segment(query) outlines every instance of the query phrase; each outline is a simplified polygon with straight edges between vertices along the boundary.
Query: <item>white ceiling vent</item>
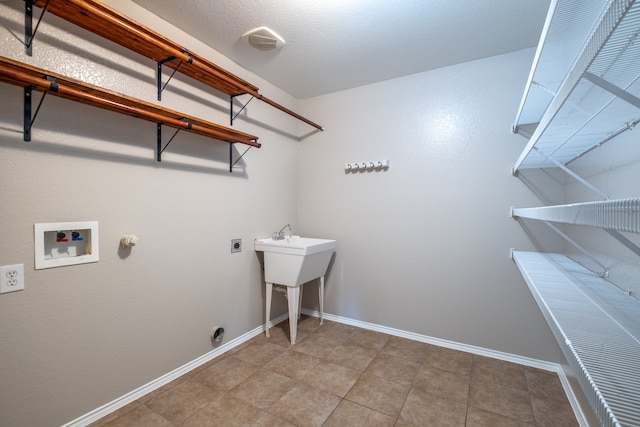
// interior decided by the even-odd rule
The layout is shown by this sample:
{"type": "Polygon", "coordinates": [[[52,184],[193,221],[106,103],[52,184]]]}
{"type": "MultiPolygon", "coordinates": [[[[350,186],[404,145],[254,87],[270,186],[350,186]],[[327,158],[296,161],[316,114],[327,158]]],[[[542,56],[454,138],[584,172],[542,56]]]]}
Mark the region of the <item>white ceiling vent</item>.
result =
{"type": "Polygon", "coordinates": [[[251,30],[242,35],[242,39],[250,46],[261,51],[267,51],[276,50],[282,47],[286,43],[280,36],[270,29],[263,26],[251,30]]]}

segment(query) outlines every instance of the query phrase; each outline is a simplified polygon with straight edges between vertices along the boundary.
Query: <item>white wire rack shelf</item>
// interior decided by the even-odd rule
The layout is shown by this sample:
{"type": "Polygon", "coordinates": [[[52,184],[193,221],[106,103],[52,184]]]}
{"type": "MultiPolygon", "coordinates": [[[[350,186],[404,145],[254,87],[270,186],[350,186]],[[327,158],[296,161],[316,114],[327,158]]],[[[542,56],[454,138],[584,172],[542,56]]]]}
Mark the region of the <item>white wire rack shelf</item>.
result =
{"type": "Polygon", "coordinates": [[[625,232],[640,233],[640,198],[634,198],[579,203],[551,206],[528,208],[512,208],[512,216],[538,220],[580,225],[607,229],[625,232]]]}
{"type": "Polygon", "coordinates": [[[564,255],[514,251],[513,257],[583,389],[602,426],[639,426],[640,420],[640,302],[570,259],[564,255]]]}
{"type": "Polygon", "coordinates": [[[512,169],[555,167],[555,162],[566,164],[640,123],[640,55],[640,2],[633,0],[596,0],[588,2],[577,0],[553,0],[529,79],[513,130],[531,138],[512,169]]]}

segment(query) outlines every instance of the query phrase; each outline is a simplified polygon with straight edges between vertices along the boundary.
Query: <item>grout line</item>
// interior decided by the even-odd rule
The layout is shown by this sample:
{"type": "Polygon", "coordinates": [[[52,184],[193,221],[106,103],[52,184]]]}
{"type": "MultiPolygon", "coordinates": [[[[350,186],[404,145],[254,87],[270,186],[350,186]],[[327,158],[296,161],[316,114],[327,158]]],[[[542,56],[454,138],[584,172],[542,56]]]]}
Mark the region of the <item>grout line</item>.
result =
{"type": "MultiPolygon", "coordinates": [[[[207,353],[180,367],[102,406],[63,425],[62,427],[84,427],[135,401],[145,395],[155,390],[200,366],[210,361],[256,336],[264,332],[265,325],[260,325],[252,330],[207,353]]],[[[274,326],[288,318],[286,313],[270,321],[270,327],[274,326]]]]}
{"type": "MultiPolygon", "coordinates": [[[[539,369],[557,374],[559,378],[577,421],[581,427],[589,427],[588,418],[579,400],[577,395],[568,378],[566,373],[560,364],[543,361],[484,348],[436,338],[357,320],[331,314],[324,312],[323,317],[324,319],[404,338],[477,355],[514,363],[521,365],[539,369]]],[[[319,317],[319,311],[302,308],[301,312],[310,316],[319,317]]]]}
{"type": "MultiPolygon", "coordinates": [[[[381,333],[451,349],[514,363],[556,373],[559,377],[577,420],[581,426],[589,426],[566,376],[560,365],[478,347],[458,343],[391,328],[325,313],[323,317],[327,320],[381,333]]],[[[108,415],[181,376],[206,363],[259,335],[264,332],[264,324],[229,342],[135,390],[64,425],[63,427],[74,427],[85,426],[108,415]]],[[[270,327],[277,325],[289,317],[286,313],[269,322],[270,327]]],[[[318,318],[319,312],[306,309],[301,309],[303,314],[318,318]]],[[[465,415],[465,421],[468,417],[470,404],[471,384],[467,393],[467,409],[465,415]]],[[[345,400],[350,401],[347,397],[348,391],[333,411],[345,400]]],[[[396,420],[400,420],[400,414],[406,402],[406,396],[396,420]]],[[[297,380],[298,384],[303,381],[297,380]]]]}

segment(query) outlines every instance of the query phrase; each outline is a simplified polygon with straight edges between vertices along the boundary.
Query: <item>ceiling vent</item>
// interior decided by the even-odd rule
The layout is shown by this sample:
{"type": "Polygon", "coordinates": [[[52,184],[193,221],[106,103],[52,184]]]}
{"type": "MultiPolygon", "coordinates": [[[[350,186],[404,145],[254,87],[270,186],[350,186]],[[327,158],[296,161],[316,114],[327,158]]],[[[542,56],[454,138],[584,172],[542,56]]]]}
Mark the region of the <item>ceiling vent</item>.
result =
{"type": "Polygon", "coordinates": [[[250,46],[261,51],[270,51],[279,49],[286,43],[280,36],[270,29],[263,26],[251,30],[242,35],[242,39],[250,46]]]}

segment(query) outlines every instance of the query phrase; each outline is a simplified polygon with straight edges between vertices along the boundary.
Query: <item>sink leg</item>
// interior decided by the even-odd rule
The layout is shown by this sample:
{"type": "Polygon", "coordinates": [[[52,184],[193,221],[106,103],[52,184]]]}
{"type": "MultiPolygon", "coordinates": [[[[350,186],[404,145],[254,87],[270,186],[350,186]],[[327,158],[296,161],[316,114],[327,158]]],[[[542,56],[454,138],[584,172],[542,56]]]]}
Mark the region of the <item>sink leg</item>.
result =
{"type": "Polygon", "coordinates": [[[271,306],[272,298],[273,284],[267,282],[266,285],[266,304],[265,325],[265,329],[266,337],[270,337],[269,329],[270,315],[271,306]]]}
{"type": "Polygon", "coordinates": [[[295,344],[297,333],[297,328],[298,312],[300,293],[300,285],[295,287],[287,287],[288,303],[289,313],[290,335],[291,345],[295,344]]]}
{"type": "Polygon", "coordinates": [[[298,309],[298,314],[297,318],[300,319],[301,315],[301,305],[303,297],[303,285],[302,285],[300,286],[299,287],[300,291],[299,293],[299,297],[298,302],[299,300],[298,309]]]}
{"type": "Polygon", "coordinates": [[[323,323],[323,316],[324,296],[324,275],[320,277],[320,284],[318,289],[319,291],[319,301],[320,321],[320,325],[324,324],[323,323]]]}

